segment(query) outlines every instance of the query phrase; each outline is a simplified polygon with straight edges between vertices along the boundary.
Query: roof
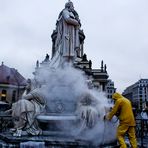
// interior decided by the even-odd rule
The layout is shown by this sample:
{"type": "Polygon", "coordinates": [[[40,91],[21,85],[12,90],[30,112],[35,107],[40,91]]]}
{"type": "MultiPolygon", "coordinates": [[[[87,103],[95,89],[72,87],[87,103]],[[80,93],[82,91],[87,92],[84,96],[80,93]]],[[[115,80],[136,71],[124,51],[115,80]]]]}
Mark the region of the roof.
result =
{"type": "Polygon", "coordinates": [[[2,64],[0,66],[0,84],[7,84],[23,86],[26,85],[26,80],[16,69],[7,67],[7,66],[3,64],[3,61],[2,64]]]}

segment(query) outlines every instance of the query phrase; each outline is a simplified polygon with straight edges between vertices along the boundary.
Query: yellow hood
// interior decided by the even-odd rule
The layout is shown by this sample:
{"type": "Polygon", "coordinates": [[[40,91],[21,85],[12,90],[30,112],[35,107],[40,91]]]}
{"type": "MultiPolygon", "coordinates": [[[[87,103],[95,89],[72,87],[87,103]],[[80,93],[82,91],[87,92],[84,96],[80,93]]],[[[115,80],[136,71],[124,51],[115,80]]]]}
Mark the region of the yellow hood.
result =
{"type": "Polygon", "coordinates": [[[123,97],[121,94],[116,92],[116,94],[115,92],[112,96],[112,99],[116,100],[123,97]]]}

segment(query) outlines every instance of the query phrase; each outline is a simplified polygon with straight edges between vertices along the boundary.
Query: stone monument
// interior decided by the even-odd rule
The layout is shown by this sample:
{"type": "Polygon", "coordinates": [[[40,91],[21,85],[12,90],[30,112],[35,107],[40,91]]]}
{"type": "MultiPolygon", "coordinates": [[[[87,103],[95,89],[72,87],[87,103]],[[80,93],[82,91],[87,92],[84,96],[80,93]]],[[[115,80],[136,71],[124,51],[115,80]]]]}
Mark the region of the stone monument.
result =
{"type": "Polygon", "coordinates": [[[82,30],[80,29],[81,25],[78,13],[75,11],[73,3],[70,1],[65,4],[65,8],[63,9],[59,15],[56,25],[56,31],[55,29],[52,35],[53,46],[52,49],[52,58],[51,65],[54,66],[59,67],[57,66],[61,65],[66,62],[73,62],[75,61],[77,57],[79,57],[83,55],[83,42],[85,38],[85,37],[82,30]]]}
{"type": "MultiPolygon", "coordinates": [[[[47,141],[46,143],[51,143],[51,141],[49,142],[49,137],[56,138],[61,137],[57,140],[60,140],[67,137],[63,142],[67,142],[68,138],[72,138],[73,144],[77,144],[77,140],[79,146],[81,140],[84,140],[87,146],[89,141],[96,142],[96,138],[97,136],[97,141],[96,145],[101,144],[108,141],[113,139],[111,136],[109,139],[109,132],[105,133],[105,130],[114,126],[109,123],[105,126],[103,120],[104,115],[106,110],[109,106],[107,99],[104,94],[93,88],[93,86],[90,87],[90,81],[84,72],[79,69],[82,67],[76,68],[75,64],[81,59],[83,64],[89,64],[82,68],[85,69],[91,69],[92,62],[87,60],[87,56],[83,52],[83,47],[85,36],[81,29],[81,25],[80,20],[78,14],[75,10],[72,2],[68,1],[65,5],[65,7],[60,13],[56,24],[56,28],[52,35],[52,56],[50,60],[47,53],[45,59],[40,65],[38,60],[36,64],[36,69],[34,73],[34,79],[32,80],[36,82],[36,89],[30,89],[28,93],[12,106],[14,107],[12,109],[14,117],[17,113],[21,113],[18,117],[18,122],[16,125],[16,129],[13,136],[18,137],[24,136],[20,131],[24,131],[28,134],[35,136],[42,135],[40,141],[47,141]],[[20,108],[19,112],[14,111],[20,108]],[[107,136],[105,141],[104,136],[107,136]],[[24,109],[22,113],[21,108],[24,109]],[[17,103],[19,107],[17,109],[17,103]]],[[[115,134],[113,130],[112,135],[115,134]]],[[[29,141],[30,139],[28,136],[27,138],[29,141]]],[[[32,139],[35,141],[35,138],[32,139]]],[[[107,75],[105,71],[106,77],[107,75]]]]}

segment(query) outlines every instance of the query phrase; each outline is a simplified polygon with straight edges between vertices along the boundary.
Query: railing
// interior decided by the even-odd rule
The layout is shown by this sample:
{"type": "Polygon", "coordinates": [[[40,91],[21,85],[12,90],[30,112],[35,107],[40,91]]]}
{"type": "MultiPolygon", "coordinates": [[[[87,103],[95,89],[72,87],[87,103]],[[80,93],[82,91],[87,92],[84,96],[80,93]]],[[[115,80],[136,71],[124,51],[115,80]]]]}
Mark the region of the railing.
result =
{"type": "Polygon", "coordinates": [[[143,119],[140,117],[141,118],[136,118],[136,135],[139,140],[140,138],[141,147],[144,148],[144,139],[148,138],[148,119],[143,119]]]}
{"type": "MultiPolygon", "coordinates": [[[[140,140],[141,147],[144,148],[145,139],[147,139],[148,141],[148,119],[144,119],[140,116],[136,118],[136,136],[139,140],[138,141],[140,140]]],[[[0,132],[4,132],[9,130],[11,126],[12,127],[13,125],[13,120],[14,120],[11,115],[0,114],[0,132]]]]}
{"type": "Polygon", "coordinates": [[[0,114],[0,132],[4,132],[8,130],[8,128],[10,128],[11,127],[13,123],[13,119],[11,115],[6,115],[0,114]]]}

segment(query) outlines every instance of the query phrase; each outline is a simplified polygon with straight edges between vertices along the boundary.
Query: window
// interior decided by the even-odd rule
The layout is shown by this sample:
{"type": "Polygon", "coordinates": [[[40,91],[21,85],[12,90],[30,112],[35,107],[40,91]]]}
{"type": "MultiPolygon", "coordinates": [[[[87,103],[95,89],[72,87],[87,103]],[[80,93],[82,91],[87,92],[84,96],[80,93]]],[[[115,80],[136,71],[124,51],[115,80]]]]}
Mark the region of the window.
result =
{"type": "Polygon", "coordinates": [[[6,92],[6,90],[2,90],[1,97],[1,101],[6,101],[7,90],[6,92]]]}
{"type": "Polygon", "coordinates": [[[12,103],[14,103],[16,99],[16,91],[13,91],[12,96],[12,103]]]}

